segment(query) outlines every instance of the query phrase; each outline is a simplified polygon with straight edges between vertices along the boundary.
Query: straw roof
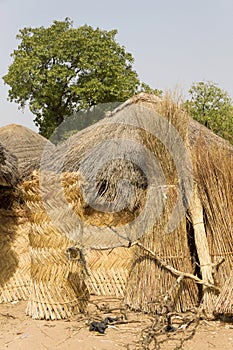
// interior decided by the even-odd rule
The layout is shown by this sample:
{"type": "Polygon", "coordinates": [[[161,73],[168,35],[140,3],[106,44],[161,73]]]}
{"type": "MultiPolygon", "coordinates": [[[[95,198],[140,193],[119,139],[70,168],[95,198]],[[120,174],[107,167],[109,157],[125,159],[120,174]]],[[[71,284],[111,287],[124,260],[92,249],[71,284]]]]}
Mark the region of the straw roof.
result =
{"type": "Polygon", "coordinates": [[[9,186],[11,187],[15,185],[18,180],[17,158],[12,154],[0,143],[0,186],[9,186]]]}
{"type": "Polygon", "coordinates": [[[49,147],[48,144],[53,148],[52,144],[46,139],[42,136],[38,134],[30,129],[21,125],[15,124],[10,124],[0,128],[0,142],[11,152],[16,156],[18,160],[19,174],[21,178],[27,177],[34,169],[38,169],[40,166],[40,162],[45,146],[49,147]]]}
{"type": "MultiPolygon", "coordinates": [[[[88,203],[80,215],[87,219],[90,231],[90,223],[93,229],[93,233],[96,238],[95,242],[83,242],[84,245],[88,244],[101,248],[112,248],[111,239],[115,234],[109,229],[103,241],[103,235],[97,235],[99,222],[105,223],[105,230],[111,224],[122,226],[122,217],[124,222],[132,222],[134,217],[138,215],[143,205],[148,186],[152,187],[157,194],[157,202],[163,201],[163,194],[164,176],[167,181],[166,185],[175,185],[179,182],[176,175],[174,180],[175,166],[169,151],[175,152],[176,147],[183,146],[181,140],[172,139],[170,143],[170,150],[167,150],[163,143],[171,125],[158,116],[160,115],[153,109],[158,100],[155,96],[143,95],[134,97],[121,106],[113,113],[99,122],[75,135],[57,147],[56,153],[47,159],[42,168],[45,172],[60,173],[73,173],[79,171],[84,180],[81,185],[84,196],[83,200],[88,203]],[[130,199],[128,184],[133,184],[134,195],[130,199]],[[165,174],[162,174],[160,165],[157,158],[163,163],[165,174]],[[101,242],[97,241],[99,236],[101,242]],[[111,215],[106,214],[111,212],[111,215]]],[[[182,174],[185,185],[189,186],[188,169],[184,169],[188,165],[183,162],[186,154],[182,160],[175,156],[182,174]]],[[[151,214],[151,207],[143,211],[144,218],[142,221],[152,221],[157,212],[151,214]],[[147,218],[152,215],[152,220],[147,218]]],[[[184,128],[180,130],[181,137],[186,133],[182,131],[188,125],[184,117],[179,123],[184,128]]],[[[127,233],[123,233],[115,237],[119,241],[113,245],[122,245],[123,241],[119,237],[123,237],[127,233]]],[[[74,231],[70,218],[67,216],[69,232],[74,231]]],[[[138,226],[133,239],[138,239],[137,235],[141,233],[142,228],[138,226]]],[[[56,200],[54,210],[64,205],[56,200]]],[[[133,228],[125,227],[126,231],[133,233],[133,228]]],[[[58,182],[54,187],[57,195],[59,186],[58,182]]],[[[128,237],[124,243],[128,245],[128,237]]],[[[79,231],[77,223],[73,222],[79,231]]],[[[53,206],[49,204],[49,211],[53,206]]],[[[47,181],[45,176],[45,187],[47,181]]],[[[76,236],[77,240],[81,238],[76,236]]],[[[53,184],[57,181],[53,180],[53,184]]]]}

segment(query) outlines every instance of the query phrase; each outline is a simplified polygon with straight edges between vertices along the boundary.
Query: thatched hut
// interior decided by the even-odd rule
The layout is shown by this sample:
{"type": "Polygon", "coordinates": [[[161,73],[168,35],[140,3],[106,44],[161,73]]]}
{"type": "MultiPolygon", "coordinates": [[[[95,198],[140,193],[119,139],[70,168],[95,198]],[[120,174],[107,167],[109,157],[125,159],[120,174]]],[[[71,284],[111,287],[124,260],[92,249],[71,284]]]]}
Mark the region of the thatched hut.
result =
{"type": "MultiPolygon", "coordinates": [[[[187,138],[188,119],[170,113],[168,117],[175,120],[178,131],[168,135],[172,128],[172,120],[161,117],[155,110],[158,100],[149,95],[141,95],[132,98],[103,120],[75,135],[58,147],[55,155],[43,164],[45,175],[41,176],[41,186],[44,191],[49,181],[49,173],[57,175],[55,192],[48,190],[44,195],[44,202],[47,210],[54,223],[64,235],[68,235],[84,250],[90,248],[92,253],[87,254],[87,261],[90,261],[90,269],[92,290],[102,290],[103,294],[117,293],[115,281],[124,280],[125,285],[121,286],[121,295],[125,294],[126,280],[128,279],[125,301],[132,308],[148,311],[154,308],[158,296],[165,293],[174,283],[176,278],[162,269],[149,256],[141,255],[138,249],[131,248],[122,256],[118,247],[126,246],[143,236],[144,244],[155,251],[163,259],[181,271],[193,273],[196,268],[192,266],[193,258],[190,251],[191,244],[186,231],[186,222],[181,185],[191,193],[192,181],[190,181],[191,163],[184,146],[187,138]],[[184,151],[180,160],[180,154],[176,157],[176,151],[184,151]],[[182,184],[180,184],[178,175],[182,176],[182,184]],[[166,225],[171,232],[166,234],[166,225]],[[104,249],[109,252],[95,252],[104,249]]],[[[177,309],[186,310],[198,304],[198,288],[192,281],[183,281],[175,302],[177,309]]]]}
{"type": "Polygon", "coordinates": [[[0,142],[0,186],[3,187],[11,187],[15,186],[18,180],[19,175],[18,174],[18,169],[17,158],[11,154],[0,142]]]}
{"type": "Polygon", "coordinates": [[[29,177],[33,170],[39,169],[40,165],[41,158],[43,154],[45,147],[49,148],[52,151],[55,147],[47,139],[28,128],[24,126],[16,124],[10,124],[0,128],[0,142],[13,154],[17,157],[18,161],[19,174],[21,179],[21,181],[26,178],[29,177]]]}
{"type": "MultiPolygon", "coordinates": [[[[217,297],[216,292],[223,285],[224,277],[232,268],[232,146],[193,120],[173,103],[166,99],[162,101],[151,95],[140,94],[127,101],[101,121],[83,130],[58,146],[54,154],[45,151],[42,161],[40,174],[35,174],[35,183],[25,189],[26,197],[32,190],[41,195],[32,201],[32,209],[36,213],[33,201],[39,209],[33,228],[37,234],[32,237],[31,245],[45,230],[39,219],[46,215],[46,222],[55,230],[59,231],[58,237],[68,237],[67,244],[61,246],[64,251],[68,243],[76,245],[79,258],[83,265],[89,262],[90,279],[87,283],[90,291],[103,294],[124,295],[125,302],[130,308],[148,311],[155,311],[160,297],[172,289],[172,301],[176,309],[184,311],[203,302],[204,309],[208,312],[213,312],[213,306],[217,297]],[[172,272],[164,268],[166,264],[181,272],[197,275],[204,280],[204,286],[198,286],[191,280],[184,279],[176,286],[176,278],[172,272]],[[157,260],[138,247],[127,248],[134,240],[139,240],[145,247],[156,252],[157,260]],[[39,212],[43,208],[43,215],[39,212]]],[[[37,251],[38,260],[41,253],[38,244],[37,251]]],[[[41,283],[40,276],[37,280],[37,286],[41,283]]],[[[45,232],[49,240],[49,231],[45,232]]]]}

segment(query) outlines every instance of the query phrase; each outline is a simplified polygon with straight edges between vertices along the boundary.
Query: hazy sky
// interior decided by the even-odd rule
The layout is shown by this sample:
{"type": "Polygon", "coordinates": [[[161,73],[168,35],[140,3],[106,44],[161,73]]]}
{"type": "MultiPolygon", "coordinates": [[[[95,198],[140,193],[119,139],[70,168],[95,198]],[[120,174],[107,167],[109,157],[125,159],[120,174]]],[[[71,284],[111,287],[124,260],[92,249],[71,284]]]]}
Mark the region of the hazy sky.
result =
{"type": "MultiPolygon", "coordinates": [[[[233,0],[146,0],[142,1],[134,0],[67,0],[63,1],[57,0],[0,0],[0,77],[5,75],[11,62],[10,53],[17,48],[18,42],[15,38],[20,28],[29,27],[50,26],[54,20],[62,20],[66,17],[70,17],[76,27],[86,24],[108,30],[113,29],[118,29],[117,41],[126,47],[127,51],[131,52],[135,60],[134,68],[137,72],[141,81],[148,83],[151,87],[171,90],[177,87],[185,93],[193,81],[208,80],[215,81],[233,97],[233,0]]],[[[24,113],[19,111],[16,104],[7,102],[7,87],[0,78],[0,126],[11,123],[23,124],[36,130],[33,121],[33,116],[27,109],[24,113]]]]}

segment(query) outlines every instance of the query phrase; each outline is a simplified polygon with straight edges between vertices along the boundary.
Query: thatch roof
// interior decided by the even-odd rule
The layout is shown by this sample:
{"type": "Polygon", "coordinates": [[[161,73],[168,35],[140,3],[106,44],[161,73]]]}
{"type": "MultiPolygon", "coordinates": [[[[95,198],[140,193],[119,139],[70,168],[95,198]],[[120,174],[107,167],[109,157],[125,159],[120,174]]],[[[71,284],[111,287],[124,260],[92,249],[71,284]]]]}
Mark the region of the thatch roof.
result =
{"type": "Polygon", "coordinates": [[[13,154],[17,157],[18,161],[19,174],[22,179],[26,177],[33,171],[31,170],[39,169],[41,157],[43,153],[45,146],[49,144],[52,148],[52,145],[47,139],[28,128],[21,125],[15,124],[10,124],[0,128],[0,142],[13,154]]]}
{"type": "Polygon", "coordinates": [[[11,153],[0,143],[0,186],[6,186],[11,187],[15,185],[18,180],[18,169],[17,158],[11,153]]]}
{"type": "MultiPolygon", "coordinates": [[[[85,212],[94,207],[93,217],[96,211],[100,216],[99,220],[106,223],[105,228],[118,220],[119,225],[122,226],[122,215],[126,213],[128,207],[128,216],[131,223],[133,217],[138,215],[146,192],[148,188],[157,193],[153,198],[156,202],[148,206],[141,214],[144,215],[143,222],[148,222],[147,231],[163,206],[163,199],[165,187],[179,185],[177,176],[174,177],[174,160],[169,153],[173,155],[183,181],[182,186],[188,187],[192,185],[189,180],[189,173],[191,165],[182,138],[187,133],[183,130],[188,127],[185,116],[179,121],[180,135],[175,131],[171,139],[166,138],[172,126],[153,109],[158,100],[155,96],[143,95],[132,98],[121,106],[113,113],[99,122],[75,135],[57,147],[57,151],[44,165],[44,170],[59,173],[72,173],[78,171],[84,179],[82,189],[87,203],[85,212]],[[134,196],[130,196],[130,185],[133,185],[134,196]],[[107,220],[106,212],[113,213],[111,219],[107,220]],[[152,207],[159,210],[151,212],[152,207]],[[164,165],[162,170],[160,162],[164,165]],[[102,218],[100,212],[103,212],[102,218]]],[[[126,232],[133,231],[132,227],[125,227],[122,232],[116,238],[127,236],[126,232]]],[[[105,248],[112,246],[111,239],[114,233],[108,229],[108,241],[105,248]]],[[[134,240],[145,229],[139,226],[135,230],[134,240]]],[[[95,225],[95,231],[99,226],[96,220],[87,223],[95,225]]],[[[172,217],[178,216],[179,207],[172,217]]],[[[120,238],[118,244],[123,244],[120,238]]],[[[92,215],[87,215],[89,220],[92,215]]],[[[59,185],[55,188],[58,190],[59,185]]]]}

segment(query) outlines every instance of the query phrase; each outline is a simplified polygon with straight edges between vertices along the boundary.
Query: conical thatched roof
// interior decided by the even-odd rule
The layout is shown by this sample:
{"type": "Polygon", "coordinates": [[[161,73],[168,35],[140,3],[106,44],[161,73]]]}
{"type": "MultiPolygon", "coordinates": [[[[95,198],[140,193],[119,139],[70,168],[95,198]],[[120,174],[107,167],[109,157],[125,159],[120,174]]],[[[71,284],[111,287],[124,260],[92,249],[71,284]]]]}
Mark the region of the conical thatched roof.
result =
{"type": "Polygon", "coordinates": [[[34,169],[38,169],[40,166],[40,160],[44,149],[47,144],[53,145],[49,141],[40,135],[28,128],[21,125],[15,124],[11,124],[0,128],[0,142],[11,152],[16,156],[18,160],[19,174],[21,178],[27,177],[34,169]]]}
{"type": "Polygon", "coordinates": [[[15,185],[18,180],[18,169],[17,158],[12,154],[0,143],[0,186],[7,186],[11,187],[15,185]]]}

